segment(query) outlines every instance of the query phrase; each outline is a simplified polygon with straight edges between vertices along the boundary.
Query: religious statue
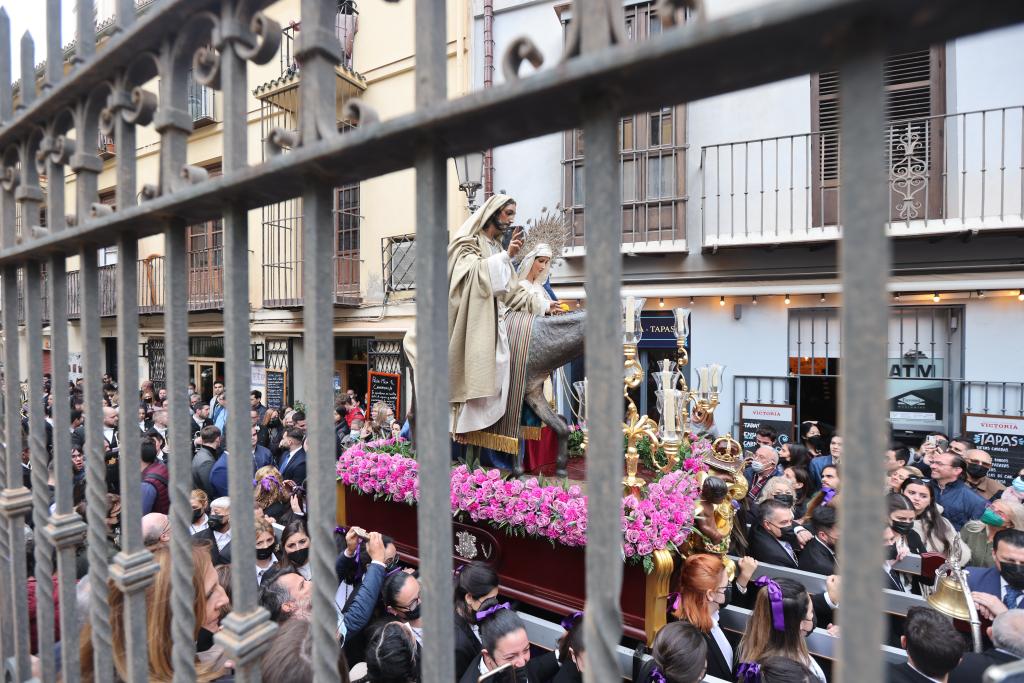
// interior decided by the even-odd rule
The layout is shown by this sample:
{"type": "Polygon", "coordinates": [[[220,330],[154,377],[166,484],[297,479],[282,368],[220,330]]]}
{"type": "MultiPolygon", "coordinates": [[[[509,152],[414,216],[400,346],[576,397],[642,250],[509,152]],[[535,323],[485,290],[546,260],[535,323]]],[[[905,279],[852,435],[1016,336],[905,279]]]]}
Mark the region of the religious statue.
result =
{"type": "Polygon", "coordinates": [[[735,501],[742,501],[747,494],[748,484],[740,469],[742,458],[742,447],[729,435],[714,440],[711,450],[703,459],[709,470],[700,475],[702,519],[698,519],[695,531],[689,538],[687,551],[696,553],[705,552],[722,556],[730,577],[735,575],[735,565],[727,556],[735,523],[736,509],[735,501]]]}
{"type": "Polygon", "coordinates": [[[518,255],[523,243],[522,229],[516,229],[506,250],[501,247],[501,237],[512,225],[516,211],[515,199],[503,194],[494,194],[462,225],[448,246],[448,264],[449,298],[448,317],[451,408],[450,430],[458,441],[464,441],[467,433],[482,430],[497,422],[505,412],[510,380],[510,355],[505,317],[508,309],[507,294],[521,288],[511,259],[518,255]]]}

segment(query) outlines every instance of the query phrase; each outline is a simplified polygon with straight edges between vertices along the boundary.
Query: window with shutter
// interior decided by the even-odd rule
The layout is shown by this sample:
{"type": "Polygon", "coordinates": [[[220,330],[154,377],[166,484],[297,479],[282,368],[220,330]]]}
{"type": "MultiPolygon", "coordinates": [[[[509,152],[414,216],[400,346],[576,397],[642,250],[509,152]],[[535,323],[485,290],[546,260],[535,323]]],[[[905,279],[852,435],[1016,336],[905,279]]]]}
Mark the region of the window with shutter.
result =
{"type": "MultiPolygon", "coordinates": [[[[685,105],[680,105],[623,117],[620,121],[620,159],[623,242],[629,244],[682,240],[685,236],[684,226],[685,192],[685,105]]],[[[572,213],[573,231],[569,246],[584,246],[584,198],[583,183],[584,148],[581,130],[565,131],[563,138],[563,205],[572,213]]],[[[624,9],[626,36],[632,41],[647,40],[661,32],[661,24],[652,2],[631,4],[624,9]]],[[[563,24],[567,24],[569,17],[563,16],[563,24]]]]}
{"type": "MultiPolygon", "coordinates": [[[[886,58],[883,75],[886,98],[885,154],[890,191],[890,220],[904,220],[941,217],[941,157],[945,100],[943,47],[937,46],[930,49],[898,54],[886,58]]],[[[814,225],[835,225],[838,221],[840,177],[839,112],[840,72],[832,71],[812,75],[812,155],[814,190],[812,198],[814,225]]]]}

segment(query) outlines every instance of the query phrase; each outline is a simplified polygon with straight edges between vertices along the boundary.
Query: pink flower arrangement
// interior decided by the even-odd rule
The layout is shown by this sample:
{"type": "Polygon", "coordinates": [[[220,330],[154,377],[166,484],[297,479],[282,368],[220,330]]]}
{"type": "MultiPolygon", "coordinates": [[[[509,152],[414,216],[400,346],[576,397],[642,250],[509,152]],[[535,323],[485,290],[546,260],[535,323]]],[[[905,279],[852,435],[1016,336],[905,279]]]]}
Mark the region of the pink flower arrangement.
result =
{"type": "MultiPolygon", "coordinates": [[[[464,516],[475,522],[485,522],[513,535],[537,537],[571,547],[585,546],[587,537],[587,497],[578,485],[542,482],[535,478],[524,479],[507,478],[497,469],[470,469],[463,464],[452,468],[450,493],[452,517],[464,516]]],[[[641,496],[627,495],[622,500],[623,550],[628,562],[642,562],[648,570],[654,550],[674,550],[683,543],[691,530],[699,494],[695,474],[702,467],[699,458],[688,458],[683,467],[646,486],[641,496]]],[[[403,445],[392,439],[354,445],[344,452],[337,462],[337,479],[360,493],[401,503],[414,504],[418,499],[418,462],[405,454],[378,451],[403,445]]]]}

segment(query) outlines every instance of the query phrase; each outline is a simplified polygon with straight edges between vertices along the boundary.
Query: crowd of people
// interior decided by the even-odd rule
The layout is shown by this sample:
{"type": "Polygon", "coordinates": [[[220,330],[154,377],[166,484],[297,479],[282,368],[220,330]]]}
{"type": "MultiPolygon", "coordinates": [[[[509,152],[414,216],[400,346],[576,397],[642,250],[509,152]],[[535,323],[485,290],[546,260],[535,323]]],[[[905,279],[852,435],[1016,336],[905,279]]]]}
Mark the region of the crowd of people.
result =
{"type": "MultiPolygon", "coordinates": [[[[222,382],[214,385],[214,399],[207,404],[190,386],[191,443],[169,444],[167,391],[144,381],[136,401],[124,402],[129,392],[105,375],[103,429],[108,495],[106,557],[120,550],[120,495],[126,485],[140,486],[143,541],[160,568],[147,591],[149,676],[154,680],[171,680],[170,540],[168,455],[173,448],[188,448],[192,455],[191,522],[197,676],[202,680],[230,680],[231,664],[213,637],[231,608],[232,514],[255,514],[255,580],[260,603],[279,627],[261,662],[264,678],[276,681],[312,681],[309,624],[312,614],[312,581],[329,581],[335,586],[340,675],[346,680],[405,683],[418,681],[422,648],[421,586],[414,567],[405,565],[388,530],[338,529],[335,577],[312,576],[305,498],[305,416],[301,410],[267,408],[259,391],[250,393],[251,433],[229,443],[225,428],[228,405],[222,382]],[[250,449],[253,480],[252,500],[231,500],[226,469],[244,460],[228,456],[228,447],[250,449]],[[122,430],[140,430],[139,483],[120,481],[119,466],[122,430]],[[134,420],[125,426],[119,419],[127,405],[134,420]]],[[[689,683],[710,675],[725,680],[826,682],[830,664],[811,655],[806,639],[817,628],[838,638],[836,610],[841,609],[838,502],[842,494],[843,441],[823,423],[804,423],[799,442],[776,447],[778,434],[763,427],[742,471],[749,494],[739,503],[730,550],[739,559],[732,574],[721,556],[697,552],[682,559],[668,624],[658,633],[635,680],[659,683],[689,683]],[[744,632],[725,631],[719,624],[719,612],[730,604],[751,610],[744,632]],[[826,590],[815,594],[773,567],[823,574],[826,590]]],[[[890,681],[977,681],[987,666],[1024,658],[1024,472],[1007,487],[989,477],[992,457],[963,439],[930,433],[916,450],[894,444],[877,462],[886,473],[888,525],[879,541],[885,549],[880,588],[927,596],[935,577],[909,571],[900,563],[908,554],[937,553],[966,567],[977,610],[985,621],[984,652],[968,652],[970,641],[948,618],[924,606],[891,620],[889,644],[906,649],[907,661],[891,668],[890,681]]],[[[454,578],[455,662],[457,682],[466,683],[490,675],[494,681],[581,681],[584,668],[583,613],[572,614],[561,623],[565,631],[556,652],[541,652],[532,646],[517,607],[503,596],[494,567],[476,562],[460,566],[454,578]]],[[[366,407],[351,393],[337,399],[337,452],[356,442],[400,435],[402,428],[385,404],[366,407]]],[[[66,458],[54,453],[49,466],[50,496],[54,501],[55,467],[71,468],[75,509],[85,518],[85,439],[81,388],[69,386],[71,451],[66,458]]],[[[93,680],[94,663],[89,616],[89,561],[84,540],[77,555],[80,648],[85,680],[93,680]]],[[[112,660],[119,677],[127,673],[124,595],[111,583],[112,660]]],[[[53,401],[60,399],[47,381],[43,392],[48,444],[53,445],[53,401]]],[[[32,484],[27,438],[23,451],[26,485],[32,484]]],[[[31,620],[33,656],[39,654],[34,611],[31,620]]],[[[28,592],[33,606],[36,594],[30,563],[28,592]]],[[[31,564],[34,529],[29,528],[28,560],[31,564]]]]}

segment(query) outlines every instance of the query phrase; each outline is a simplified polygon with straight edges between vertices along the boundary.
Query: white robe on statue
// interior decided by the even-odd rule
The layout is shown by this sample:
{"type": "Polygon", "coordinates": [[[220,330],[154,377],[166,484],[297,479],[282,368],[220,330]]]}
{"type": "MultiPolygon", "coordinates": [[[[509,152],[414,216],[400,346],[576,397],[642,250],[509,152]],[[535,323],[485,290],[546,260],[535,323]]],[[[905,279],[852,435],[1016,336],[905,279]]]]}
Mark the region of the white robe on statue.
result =
{"type": "Polygon", "coordinates": [[[498,313],[498,327],[495,368],[501,392],[492,396],[468,400],[459,412],[457,423],[449,427],[451,432],[462,434],[486,429],[500,420],[505,412],[511,377],[510,354],[505,318],[508,309],[503,300],[503,296],[509,289],[514,280],[514,269],[507,252],[496,242],[489,240],[492,255],[487,259],[488,272],[492,292],[497,299],[498,313]]]}

